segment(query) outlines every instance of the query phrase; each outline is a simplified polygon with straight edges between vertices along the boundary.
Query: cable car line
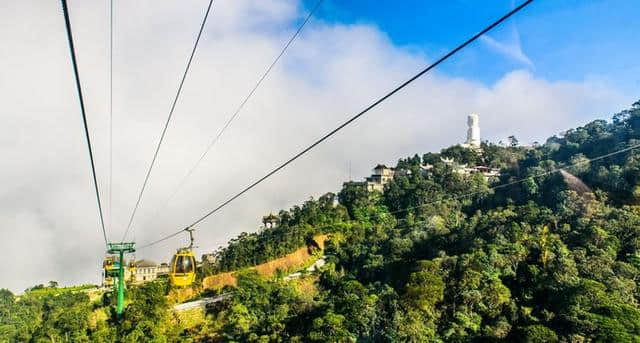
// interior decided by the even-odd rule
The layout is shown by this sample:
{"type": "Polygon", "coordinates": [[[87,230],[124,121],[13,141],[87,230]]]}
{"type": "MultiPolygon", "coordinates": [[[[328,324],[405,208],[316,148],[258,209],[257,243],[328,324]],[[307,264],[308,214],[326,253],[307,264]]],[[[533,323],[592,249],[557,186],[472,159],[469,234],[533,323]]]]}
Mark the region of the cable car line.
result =
{"type": "Polygon", "coordinates": [[[388,93],[377,100],[372,104],[343,123],[280,165],[236,194],[179,231],[148,244],[142,246],[141,248],[145,248],[153,245],[175,236],[182,232],[186,231],[220,210],[233,201],[282,169],[305,154],[330,137],[368,112],[372,109],[422,76],[479,38],[479,37],[488,32],[534,1],[535,0],[527,0],[464,42],[425,68],[409,79],[398,86],[388,93]]]}
{"type": "Polygon", "coordinates": [[[171,120],[178,100],[193,59],[204,28],[211,9],[213,4],[213,0],[210,0],[202,22],[194,45],[178,88],[160,137],[151,162],[148,169],[142,186],[124,234],[122,238],[122,242],[124,241],[130,229],[141,200],[153,168],[166,133],[169,124],[171,120]]]}
{"type": "Polygon", "coordinates": [[[109,13],[109,25],[110,29],[109,46],[109,200],[109,229],[112,230],[112,212],[113,206],[112,208],[113,170],[113,0],[109,0],[110,9],[109,13]]]}
{"type": "Polygon", "coordinates": [[[249,100],[281,58],[292,43],[301,32],[307,23],[318,9],[323,1],[324,0],[318,0],[316,4],[308,14],[304,20],[279,53],[254,86],[237,107],[233,113],[204,151],[192,168],[188,171],[164,203],[163,207],[167,206],[169,202],[180,190],[195,171],[208,153],[209,153],[219,140],[222,135],[242,110],[249,100]]]}
{"type": "Polygon", "coordinates": [[[67,4],[66,0],[61,0],[64,17],[67,36],[75,79],[76,88],[78,93],[80,107],[84,126],[84,130],[89,154],[93,180],[98,207],[101,226],[105,244],[106,246],[108,242],[105,226],[102,207],[96,173],[93,153],[91,143],[83,97],[82,90],[76,57],[71,26],[69,16],[67,4]]]}
{"type": "MultiPolygon", "coordinates": [[[[566,169],[593,162],[636,149],[640,148],[640,144],[636,144],[619,150],[596,157],[554,168],[544,172],[532,175],[519,179],[487,188],[487,190],[494,190],[507,187],[533,179],[549,175],[560,171],[566,169]]],[[[424,204],[389,212],[386,214],[395,214],[421,208],[438,203],[451,200],[456,200],[486,193],[486,191],[478,191],[474,192],[468,193],[428,202],[424,204]]],[[[143,246],[140,249],[148,247],[173,237],[187,230],[187,229],[179,231],[171,235],[143,246]]],[[[397,219],[398,222],[405,221],[408,219],[397,219]]],[[[424,221],[415,221],[414,223],[419,223],[424,221]]],[[[188,228],[190,230],[194,229],[188,228]]]]}

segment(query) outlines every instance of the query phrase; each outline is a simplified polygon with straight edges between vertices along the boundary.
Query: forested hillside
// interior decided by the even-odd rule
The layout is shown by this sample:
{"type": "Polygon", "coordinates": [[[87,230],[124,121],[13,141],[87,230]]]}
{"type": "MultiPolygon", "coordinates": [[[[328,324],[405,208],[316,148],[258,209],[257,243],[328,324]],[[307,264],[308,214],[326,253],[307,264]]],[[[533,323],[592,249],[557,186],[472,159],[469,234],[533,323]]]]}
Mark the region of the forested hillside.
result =
{"type": "Polygon", "coordinates": [[[514,138],[509,146],[482,143],[482,153],[457,146],[399,160],[395,176],[382,193],[368,191],[357,183],[348,183],[336,194],[331,193],[277,214],[279,225],[251,234],[242,234],[218,253],[218,264],[205,266],[204,274],[243,269],[286,254],[304,245],[314,234],[330,234],[325,249],[328,262],[319,275],[309,277],[306,284],[275,279],[265,279],[250,271],[237,272],[238,285],[228,300],[209,306],[205,320],[188,328],[168,310],[164,285],[156,282],[133,290],[122,321],[117,321],[108,306],[109,297],[90,303],[87,296],[72,292],[44,295],[28,292],[19,299],[6,290],[0,292],[0,337],[7,341],[114,341],[301,342],[469,342],[492,341],[550,342],[640,342],[640,292],[637,286],[640,276],[640,149],[633,148],[640,143],[640,101],[627,110],[615,115],[612,121],[597,120],[530,147],[518,146],[514,138]],[[456,162],[502,168],[499,180],[486,180],[481,174],[463,175],[440,158],[454,158],[456,162]]]}

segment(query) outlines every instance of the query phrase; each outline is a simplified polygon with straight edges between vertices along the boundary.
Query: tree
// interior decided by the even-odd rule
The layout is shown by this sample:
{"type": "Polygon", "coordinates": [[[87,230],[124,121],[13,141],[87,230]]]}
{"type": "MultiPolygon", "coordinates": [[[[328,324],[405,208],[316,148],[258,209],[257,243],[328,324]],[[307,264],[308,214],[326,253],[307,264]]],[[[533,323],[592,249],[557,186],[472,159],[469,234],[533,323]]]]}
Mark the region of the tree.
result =
{"type": "Polygon", "coordinates": [[[428,317],[432,318],[437,317],[436,304],[443,300],[445,284],[437,272],[437,265],[431,261],[420,261],[418,264],[418,270],[410,275],[406,290],[406,300],[415,308],[422,311],[428,317]]]}
{"type": "Polygon", "coordinates": [[[532,325],[527,327],[523,330],[523,334],[522,341],[528,343],[551,343],[558,342],[558,336],[554,331],[549,328],[542,325],[532,325]]]}
{"type": "Polygon", "coordinates": [[[132,287],[129,291],[129,295],[131,302],[125,308],[122,320],[118,321],[119,337],[126,342],[132,342],[139,341],[143,339],[154,340],[174,337],[176,333],[170,321],[167,310],[168,304],[165,294],[166,287],[162,281],[154,281],[138,287],[132,287]]]}
{"type": "Polygon", "coordinates": [[[233,294],[229,309],[222,314],[226,319],[226,324],[223,328],[223,336],[229,341],[258,341],[285,340],[290,335],[286,330],[288,318],[296,311],[297,296],[291,288],[280,281],[267,281],[260,278],[255,271],[248,271],[237,274],[238,288],[233,294]]]}
{"type": "Polygon", "coordinates": [[[312,321],[314,322],[308,336],[310,342],[355,342],[357,338],[344,327],[345,317],[341,315],[328,312],[323,316],[312,321]]]}
{"type": "Polygon", "coordinates": [[[343,185],[343,189],[339,192],[338,197],[340,204],[346,207],[349,214],[351,218],[355,218],[357,208],[365,207],[369,205],[369,195],[367,190],[365,186],[359,183],[355,182],[348,182],[343,185]]]}

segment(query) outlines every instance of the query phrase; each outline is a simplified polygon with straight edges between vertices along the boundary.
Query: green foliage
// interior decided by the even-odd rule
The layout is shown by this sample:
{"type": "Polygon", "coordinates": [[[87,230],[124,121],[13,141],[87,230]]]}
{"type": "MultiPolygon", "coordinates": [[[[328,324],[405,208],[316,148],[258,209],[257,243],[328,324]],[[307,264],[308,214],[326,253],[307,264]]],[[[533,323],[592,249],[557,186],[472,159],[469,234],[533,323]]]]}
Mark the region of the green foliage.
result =
{"type": "Polygon", "coordinates": [[[133,287],[128,290],[131,301],[126,307],[121,320],[118,321],[118,335],[123,342],[137,342],[142,340],[157,341],[170,341],[170,338],[177,336],[177,332],[175,332],[171,326],[167,310],[168,304],[165,295],[166,287],[164,283],[156,281],[137,287],[133,287]]]}
{"type": "Polygon", "coordinates": [[[405,295],[410,305],[415,308],[422,311],[428,317],[436,317],[436,304],[442,301],[444,297],[444,292],[445,284],[438,272],[438,267],[433,261],[420,261],[418,270],[410,275],[406,287],[405,295]]]}
{"type": "Polygon", "coordinates": [[[345,327],[345,317],[342,315],[329,312],[320,317],[315,318],[308,336],[310,342],[344,342],[355,341],[356,339],[345,327]]]}
{"type": "Polygon", "coordinates": [[[300,308],[300,300],[294,289],[280,281],[268,281],[261,279],[254,271],[247,271],[238,275],[238,288],[234,293],[227,309],[223,310],[219,316],[225,323],[222,330],[222,336],[226,341],[241,342],[287,341],[290,336],[285,329],[288,321],[295,317],[300,308]]]}
{"type": "Polygon", "coordinates": [[[554,331],[543,325],[532,325],[527,327],[523,330],[523,334],[522,341],[528,343],[553,343],[558,341],[558,336],[554,331]]]}
{"type": "Polygon", "coordinates": [[[241,233],[238,237],[231,239],[226,247],[216,252],[217,258],[217,264],[204,266],[203,274],[208,275],[226,271],[231,271],[253,266],[284,256],[309,243],[311,237],[318,234],[334,231],[344,221],[348,220],[347,208],[339,205],[335,207],[334,202],[336,195],[328,192],[317,200],[311,199],[305,202],[301,207],[295,206],[289,211],[282,211],[276,216],[278,224],[274,227],[267,227],[256,233],[241,233]]]}
{"type": "Polygon", "coordinates": [[[320,233],[333,234],[325,247],[328,262],[319,275],[308,276],[315,284],[299,289],[281,279],[266,280],[249,271],[237,273],[238,285],[228,300],[213,304],[208,310],[206,324],[186,332],[171,320],[162,285],[155,283],[131,289],[125,315],[119,323],[114,318],[91,327],[87,319],[92,309],[85,295],[79,292],[58,292],[59,288],[36,286],[18,299],[7,290],[0,290],[0,334],[11,342],[47,340],[63,341],[134,342],[140,341],[291,342],[640,342],[640,206],[640,153],[634,150],[592,162],[588,159],[640,143],[640,101],[608,122],[599,120],[548,139],[544,144],[521,148],[513,136],[507,146],[482,143],[482,153],[458,146],[398,161],[395,178],[385,187],[385,193],[368,193],[361,183],[347,182],[337,196],[331,193],[277,214],[278,225],[254,234],[243,233],[218,253],[218,264],[206,266],[205,274],[248,267],[285,254],[309,243],[309,238],[320,233]],[[501,168],[504,186],[491,191],[492,180],[486,180],[480,175],[462,175],[440,157],[455,158],[456,162],[501,168]],[[563,167],[592,190],[579,189],[563,175],[549,172],[563,167]],[[526,183],[510,183],[527,177],[526,183]]]}
{"type": "Polygon", "coordinates": [[[39,341],[59,341],[78,342],[89,341],[88,330],[91,307],[88,296],[79,292],[75,293],[69,292],[58,294],[32,294],[28,291],[17,300],[8,290],[0,290],[0,336],[10,342],[39,341]]]}

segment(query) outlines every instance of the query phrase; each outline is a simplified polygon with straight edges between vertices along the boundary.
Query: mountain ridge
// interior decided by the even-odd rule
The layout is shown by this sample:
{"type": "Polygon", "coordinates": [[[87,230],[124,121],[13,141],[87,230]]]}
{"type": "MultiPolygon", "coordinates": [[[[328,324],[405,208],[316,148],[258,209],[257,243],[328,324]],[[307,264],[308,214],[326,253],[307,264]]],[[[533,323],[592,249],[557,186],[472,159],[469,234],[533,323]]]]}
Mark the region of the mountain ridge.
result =
{"type": "Polygon", "coordinates": [[[0,317],[0,333],[12,340],[71,336],[80,341],[136,341],[142,339],[172,341],[261,341],[324,342],[447,341],[458,342],[509,341],[536,342],[640,341],[640,289],[640,206],[640,151],[628,148],[640,144],[640,101],[614,116],[612,121],[597,120],[548,139],[545,143],[534,147],[504,146],[483,142],[482,153],[458,146],[400,159],[395,167],[412,173],[399,173],[379,192],[370,192],[356,184],[346,183],[339,193],[329,193],[277,214],[278,225],[232,239],[227,247],[217,252],[217,263],[203,266],[200,276],[236,270],[237,285],[230,297],[207,308],[201,321],[186,328],[168,314],[167,287],[162,281],[131,288],[123,319],[118,322],[110,309],[110,296],[92,303],[82,294],[37,295],[28,292],[18,300],[7,290],[0,291],[0,312],[13,314],[0,317]],[[246,268],[292,252],[318,235],[330,235],[324,246],[327,263],[312,280],[314,290],[276,278],[265,278],[246,268]],[[441,160],[441,156],[471,165],[481,164],[502,169],[500,178],[492,184],[480,174],[463,175],[441,160]],[[84,319],[93,308],[109,312],[108,319],[90,327],[84,319]],[[434,165],[428,174],[421,171],[424,164],[434,165]],[[565,169],[571,178],[557,171],[565,169]]]}

